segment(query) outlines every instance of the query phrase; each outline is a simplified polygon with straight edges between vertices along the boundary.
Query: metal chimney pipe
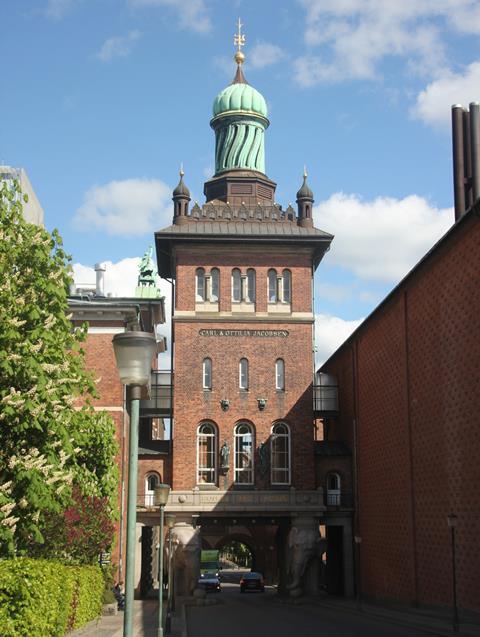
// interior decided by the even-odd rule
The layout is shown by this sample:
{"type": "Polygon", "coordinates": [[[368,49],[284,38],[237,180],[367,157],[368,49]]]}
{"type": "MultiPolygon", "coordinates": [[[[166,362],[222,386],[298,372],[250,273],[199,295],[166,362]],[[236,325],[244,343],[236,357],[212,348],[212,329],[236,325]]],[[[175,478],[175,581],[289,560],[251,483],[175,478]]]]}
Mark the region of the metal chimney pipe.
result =
{"type": "Polygon", "coordinates": [[[452,136],[453,158],[454,193],[455,209],[455,220],[458,220],[465,211],[465,186],[464,155],[463,132],[463,105],[456,104],[452,106],[452,136]]]}
{"type": "Polygon", "coordinates": [[[95,295],[99,297],[105,297],[104,280],[104,274],[106,270],[106,263],[97,263],[94,267],[96,274],[96,290],[95,295]]]}
{"type": "Polygon", "coordinates": [[[465,210],[468,210],[473,205],[472,182],[471,178],[472,174],[472,160],[470,126],[470,113],[467,109],[463,109],[463,132],[464,154],[464,181],[465,203],[465,210]]]}
{"type": "Polygon", "coordinates": [[[469,104],[470,110],[470,132],[471,160],[472,166],[471,179],[473,198],[472,205],[480,196],[480,104],[477,102],[473,102],[469,104]]]}

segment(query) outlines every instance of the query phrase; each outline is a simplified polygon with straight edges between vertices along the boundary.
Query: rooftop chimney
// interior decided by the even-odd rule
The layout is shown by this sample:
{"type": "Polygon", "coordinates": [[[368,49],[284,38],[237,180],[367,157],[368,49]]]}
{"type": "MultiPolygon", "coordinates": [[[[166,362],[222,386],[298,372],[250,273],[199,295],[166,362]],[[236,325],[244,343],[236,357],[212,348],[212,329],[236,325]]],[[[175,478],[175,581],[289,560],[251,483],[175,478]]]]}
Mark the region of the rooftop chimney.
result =
{"type": "Polygon", "coordinates": [[[452,106],[452,131],[453,153],[454,193],[455,203],[455,220],[459,219],[476,201],[480,196],[480,106],[478,102],[471,102],[469,110],[458,104],[452,106]]]}
{"type": "Polygon", "coordinates": [[[99,297],[105,297],[104,278],[104,274],[106,270],[106,263],[98,263],[94,265],[96,276],[96,288],[95,295],[99,297]]]}

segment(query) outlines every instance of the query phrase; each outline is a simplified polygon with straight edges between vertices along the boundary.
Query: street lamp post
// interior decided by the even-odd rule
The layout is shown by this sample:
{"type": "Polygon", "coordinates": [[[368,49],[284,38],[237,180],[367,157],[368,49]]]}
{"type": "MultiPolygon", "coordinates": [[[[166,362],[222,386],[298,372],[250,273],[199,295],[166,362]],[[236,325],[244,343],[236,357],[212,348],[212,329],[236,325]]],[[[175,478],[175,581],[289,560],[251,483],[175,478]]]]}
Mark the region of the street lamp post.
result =
{"type": "Polygon", "coordinates": [[[452,580],[453,614],[452,620],[453,632],[459,632],[459,621],[457,601],[456,578],[456,558],[455,553],[456,549],[455,540],[455,531],[458,518],[454,513],[447,514],[447,522],[451,532],[451,544],[452,566],[452,580]]]}
{"type": "Polygon", "coordinates": [[[360,548],[362,540],[361,536],[355,534],[354,539],[356,550],[356,606],[357,610],[361,610],[361,577],[360,552],[360,548]]]}
{"type": "Polygon", "coordinates": [[[150,380],[152,359],[156,350],[156,340],[154,334],[138,331],[128,331],[114,336],[112,341],[118,370],[122,384],[131,386],[131,399],[130,422],[128,475],[126,564],[125,587],[124,637],[133,637],[133,609],[134,591],[136,510],[137,490],[138,448],[139,409],[142,386],[148,384],[150,380]]]}
{"type": "Polygon", "coordinates": [[[172,542],[172,531],[175,521],[175,517],[172,513],[165,516],[166,520],[166,524],[168,528],[168,588],[167,607],[166,630],[167,634],[171,632],[171,614],[174,610],[173,583],[174,579],[173,576],[173,565],[172,542]]]}
{"type": "Polygon", "coordinates": [[[164,529],[164,508],[167,503],[170,490],[170,486],[166,484],[160,484],[154,488],[154,504],[160,508],[160,527],[159,531],[160,535],[159,540],[159,556],[158,560],[159,564],[159,599],[158,622],[158,637],[163,637],[163,567],[164,529]]]}

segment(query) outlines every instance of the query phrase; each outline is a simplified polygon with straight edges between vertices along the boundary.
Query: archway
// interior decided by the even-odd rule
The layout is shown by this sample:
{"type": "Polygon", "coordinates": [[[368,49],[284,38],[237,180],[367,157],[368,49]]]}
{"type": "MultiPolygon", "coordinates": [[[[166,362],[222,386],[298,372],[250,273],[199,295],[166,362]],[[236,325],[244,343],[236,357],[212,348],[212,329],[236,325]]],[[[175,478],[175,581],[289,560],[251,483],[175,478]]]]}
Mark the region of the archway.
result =
{"type": "Polygon", "coordinates": [[[241,540],[232,538],[228,538],[219,549],[219,558],[223,568],[235,570],[241,569],[244,570],[253,570],[254,558],[253,552],[248,544],[241,540]]]}

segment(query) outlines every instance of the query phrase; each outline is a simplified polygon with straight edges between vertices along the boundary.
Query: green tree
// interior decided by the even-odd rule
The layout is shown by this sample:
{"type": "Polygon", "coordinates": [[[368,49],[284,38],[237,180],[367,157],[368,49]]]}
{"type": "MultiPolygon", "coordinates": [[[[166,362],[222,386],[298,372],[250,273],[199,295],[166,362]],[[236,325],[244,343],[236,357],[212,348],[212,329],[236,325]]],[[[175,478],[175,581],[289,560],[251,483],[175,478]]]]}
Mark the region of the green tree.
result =
{"type": "Polygon", "coordinates": [[[3,182],[0,191],[0,556],[24,552],[33,544],[43,542],[42,530],[49,516],[66,510],[72,502],[72,488],[75,484],[84,495],[107,498],[112,512],[118,476],[115,459],[117,449],[114,425],[108,414],[95,411],[88,400],[96,394],[94,381],[85,368],[81,342],[86,338],[86,329],[73,329],[69,319],[67,297],[71,279],[68,255],[63,251],[61,238],[56,230],[51,234],[43,228],[27,223],[22,216],[22,203],[25,199],[18,186],[3,182]]]}

